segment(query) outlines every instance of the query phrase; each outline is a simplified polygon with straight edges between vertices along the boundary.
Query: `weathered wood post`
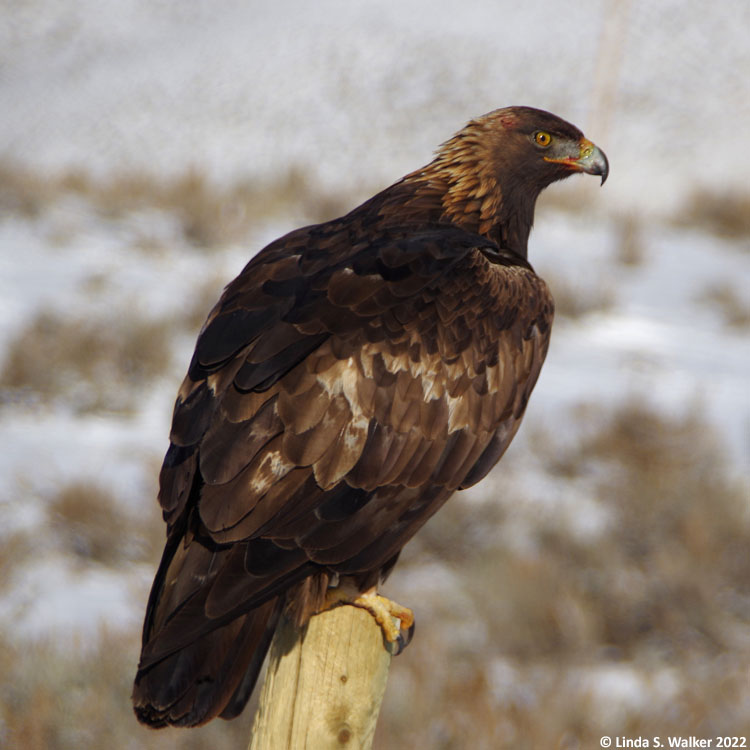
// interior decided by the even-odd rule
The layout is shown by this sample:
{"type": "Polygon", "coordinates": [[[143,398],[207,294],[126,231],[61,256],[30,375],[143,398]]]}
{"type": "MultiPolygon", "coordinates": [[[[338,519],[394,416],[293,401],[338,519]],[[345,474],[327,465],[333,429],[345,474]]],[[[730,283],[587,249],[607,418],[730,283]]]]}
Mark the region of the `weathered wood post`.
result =
{"type": "Polygon", "coordinates": [[[314,750],[334,748],[365,750],[371,747],[392,656],[384,643],[382,630],[368,611],[351,605],[343,605],[314,616],[301,633],[283,618],[270,648],[267,675],[263,686],[249,750],[314,750]]]}

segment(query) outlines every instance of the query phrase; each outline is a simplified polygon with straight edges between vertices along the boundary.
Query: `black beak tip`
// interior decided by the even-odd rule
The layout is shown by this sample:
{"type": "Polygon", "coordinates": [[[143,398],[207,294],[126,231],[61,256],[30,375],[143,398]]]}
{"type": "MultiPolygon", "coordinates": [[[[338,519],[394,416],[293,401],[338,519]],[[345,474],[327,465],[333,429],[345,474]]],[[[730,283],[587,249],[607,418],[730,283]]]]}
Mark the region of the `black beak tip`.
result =
{"type": "Polygon", "coordinates": [[[603,186],[608,177],[609,173],[609,165],[608,160],[605,154],[600,151],[601,157],[601,162],[599,172],[601,179],[600,186],[603,186]]]}

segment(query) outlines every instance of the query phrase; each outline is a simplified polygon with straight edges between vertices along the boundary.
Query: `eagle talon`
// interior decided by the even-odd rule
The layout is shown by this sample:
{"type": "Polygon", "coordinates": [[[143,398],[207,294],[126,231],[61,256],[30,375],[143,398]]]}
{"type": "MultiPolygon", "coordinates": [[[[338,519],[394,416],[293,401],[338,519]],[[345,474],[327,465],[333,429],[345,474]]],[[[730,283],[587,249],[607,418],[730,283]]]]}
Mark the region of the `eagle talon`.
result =
{"type": "Polygon", "coordinates": [[[347,604],[365,609],[371,614],[381,629],[385,640],[394,656],[402,652],[411,641],[414,631],[414,616],[412,610],[384,597],[377,594],[374,588],[361,593],[349,584],[345,583],[337,587],[329,589],[326,595],[325,609],[347,604]],[[391,644],[395,644],[395,648],[391,649],[391,644]],[[402,634],[406,630],[406,637],[402,634]]]}

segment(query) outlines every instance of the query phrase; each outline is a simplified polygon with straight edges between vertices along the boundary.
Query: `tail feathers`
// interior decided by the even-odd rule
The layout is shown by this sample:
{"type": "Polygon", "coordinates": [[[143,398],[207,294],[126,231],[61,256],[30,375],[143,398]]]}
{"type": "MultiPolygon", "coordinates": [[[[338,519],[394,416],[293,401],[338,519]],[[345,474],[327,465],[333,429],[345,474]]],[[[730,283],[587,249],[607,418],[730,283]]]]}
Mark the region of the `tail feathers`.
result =
{"type": "Polygon", "coordinates": [[[254,689],[281,614],[282,607],[277,605],[270,617],[259,641],[253,650],[251,659],[234,692],[219,715],[222,718],[228,720],[236,718],[244,709],[254,689]]]}
{"type": "Polygon", "coordinates": [[[201,725],[218,716],[228,719],[237,716],[243,709],[252,692],[278,621],[281,605],[280,599],[272,599],[259,607],[218,628],[211,631],[159,661],[139,670],[136,676],[133,694],[134,710],[139,721],[156,728],[171,725],[189,727],[201,725]]]}

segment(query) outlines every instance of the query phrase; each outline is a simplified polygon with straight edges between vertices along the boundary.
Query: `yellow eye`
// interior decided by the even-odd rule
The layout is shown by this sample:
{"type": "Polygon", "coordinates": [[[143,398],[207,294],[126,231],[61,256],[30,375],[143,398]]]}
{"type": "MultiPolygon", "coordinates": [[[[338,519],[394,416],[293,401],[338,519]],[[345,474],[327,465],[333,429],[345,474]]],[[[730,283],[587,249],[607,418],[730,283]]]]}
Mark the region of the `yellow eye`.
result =
{"type": "Polygon", "coordinates": [[[537,131],[534,137],[537,144],[542,147],[545,148],[549,146],[552,140],[552,138],[550,134],[544,131],[537,131]]]}

